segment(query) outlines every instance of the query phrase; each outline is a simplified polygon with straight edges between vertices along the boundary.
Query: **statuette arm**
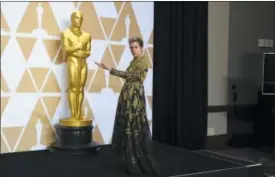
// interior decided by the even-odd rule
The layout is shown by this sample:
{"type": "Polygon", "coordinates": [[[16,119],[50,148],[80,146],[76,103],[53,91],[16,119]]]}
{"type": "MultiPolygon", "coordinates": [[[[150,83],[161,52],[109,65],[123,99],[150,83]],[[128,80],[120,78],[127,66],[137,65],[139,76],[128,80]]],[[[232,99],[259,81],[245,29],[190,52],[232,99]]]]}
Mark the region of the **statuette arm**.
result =
{"type": "Polygon", "coordinates": [[[91,53],[90,50],[91,52],[91,36],[89,36],[88,41],[90,42],[87,43],[86,52],[85,50],[86,56],[87,57],[89,57],[91,53]]]}
{"type": "Polygon", "coordinates": [[[76,45],[78,46],[70,46],[69,44],[69,40],[67,36],[63,33],[62,32],[61,38],[62,46],[63,50],[67,53],[71,53],[75,52],[80,49],[80,46],[76,45]]]}

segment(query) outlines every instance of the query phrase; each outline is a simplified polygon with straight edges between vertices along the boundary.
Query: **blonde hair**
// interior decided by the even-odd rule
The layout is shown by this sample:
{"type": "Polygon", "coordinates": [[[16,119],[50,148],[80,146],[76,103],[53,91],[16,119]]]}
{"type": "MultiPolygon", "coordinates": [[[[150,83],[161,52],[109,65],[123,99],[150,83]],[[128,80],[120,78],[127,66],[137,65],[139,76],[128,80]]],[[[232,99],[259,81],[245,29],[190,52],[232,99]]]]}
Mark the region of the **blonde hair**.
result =
{"type": "Polygon", "coordinates": [[[130,45],[132,43],[134,42],[137,42],[141,48],[142,46],[143,48],[144,43],[142,39],[139,37],[131,37],[131,39],[130,37],[128,41],[130,45]]]}

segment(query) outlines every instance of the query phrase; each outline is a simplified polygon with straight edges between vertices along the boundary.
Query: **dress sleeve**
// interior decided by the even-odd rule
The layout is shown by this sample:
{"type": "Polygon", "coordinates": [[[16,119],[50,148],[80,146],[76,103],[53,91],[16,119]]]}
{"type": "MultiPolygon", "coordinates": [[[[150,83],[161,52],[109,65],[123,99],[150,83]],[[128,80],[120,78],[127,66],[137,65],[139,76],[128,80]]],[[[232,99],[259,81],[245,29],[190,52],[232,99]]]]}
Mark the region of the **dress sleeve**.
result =
{"type": "Polygon", "coordinates": [[[146,76],[148,70],[147,65],[146,65],[142,63],[137,65],[136,65],[131,72],[129,71],[120,71],[115,69],[111,69],[110,74],[113,75],[120,77],[127,80],[131,79],[132,80],[139,80],[143,82],[146,76]]]}

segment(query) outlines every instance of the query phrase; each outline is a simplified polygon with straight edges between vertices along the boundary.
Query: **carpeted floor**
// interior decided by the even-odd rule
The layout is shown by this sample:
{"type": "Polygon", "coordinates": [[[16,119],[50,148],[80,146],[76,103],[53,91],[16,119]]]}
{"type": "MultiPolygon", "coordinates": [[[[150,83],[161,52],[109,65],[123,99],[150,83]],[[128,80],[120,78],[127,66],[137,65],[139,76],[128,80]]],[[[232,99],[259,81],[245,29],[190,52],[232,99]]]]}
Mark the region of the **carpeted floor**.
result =
{"type": "MultiPolygon", "coordinates": [[[[116,161],[111,152],[110,146],[104,146],[98,154],[94,155],[73,155],[61,153],[52,153],[48,151],[25,152],[21,153],[5,154],[0,156],[0,176],[3,177],[125,177],[129,176],[122,171],[119,171],[119,163],[116,161]]],[[[227,168],[237,167],[238,165],[228,162],[205,156],[182,149],[156,143],[155,148],[156,158],[161,168],[163,176],[168,176],[193,173],[227,168]]]]}
{"type": "Polygon", "coordinates": [[[265,152],[259,150],[259,149],[252,148],[246,147],[248,148],[233,148],[229,147],[227,148],[214,150],[212,151],[228,155],[239,158],[251,161],[257,162],[262,164],[263,173],[267,176],[272,177],[270,176],[275,176],[275,159],[273,154],[265,152]]]}

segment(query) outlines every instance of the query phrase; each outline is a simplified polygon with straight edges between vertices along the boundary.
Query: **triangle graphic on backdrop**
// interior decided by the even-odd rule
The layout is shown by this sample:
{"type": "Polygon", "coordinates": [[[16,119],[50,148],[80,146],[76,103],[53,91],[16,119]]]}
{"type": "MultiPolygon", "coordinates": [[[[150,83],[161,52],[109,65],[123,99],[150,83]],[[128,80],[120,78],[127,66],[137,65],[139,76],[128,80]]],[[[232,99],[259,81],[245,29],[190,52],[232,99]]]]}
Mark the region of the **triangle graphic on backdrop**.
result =
{"type": "Polygon", "coordinates": [[[105,31],[105,35],[106,33],[107,38],[109,38],[111,31],[116,20],[117,19],[111,18],[101,17],[101,21],[104,29],[105,31]]]}
{"type": "Polygon", "coordinates": [[[115,59],[117,64],[119,64],[120,60],[121,60],[122,54],[126,46],[124,45],[112,45],[110,46],[115,59]]]}
{"type": "Polygon", "coordinates": [[[105,50],[105,51],[101,60],[101,62],[106,64],[110,67],[112,68],[116,68],[116,62],[115,64],[109,48],[108,46],[105,50]]]}
{"type": "Polygon", "coordinates": [[[29,58],[33,48],[37,39],[33,38],[27,38],[21,37],[17,37],[17,40],[21,49],[22,52],[25,58],[25,61],[28,61],[29,58]]]}
{"type": "Polygon", "coordinates": [[[2,114],[5,110],[9,102],[9,99],[11,98],[7,97],[1,97],[1,115],[0,120],[2,116],[2,114]]]}
{"type": "Polygon", "coordinates": [[[152,96],[147,96],[147,99],[152,110],[152,96]]]}
{"type": "Polygon", "coordinates": [[[49,56],[52,61],[53,62],[57,54],[59,47],[60,49],[61,41],[59,40],[44,40],[44,44],[49,56]]]}
{"type": "Polygon", "coordinates": [[[52,70],[49,76],[50,77],[48,77],[43,89],[43,92],[61,92],[61,90],[59,86],[54,73],[53,72],[52,70]]]}
{"type": "Polygon", "coordinates": [[[47,2],[30,2],[28,6],[21,21],[17,30],[17,32],[24,33],[32,33],[32,31],[39,28],[39,23],[38,21],[41,17],[41,23],[42,27],[41,28],[46,31],[48,35],[54,35],[59,36],[59,28],[57,24],[56,20],[53,14],[52,9],[49,3],[47,2]],[[43,5],[39,9],[39,4],[43,5]],[[37,11],[40,11],[41,15],[38,14],[37,11]]]}
{"type": "Polygon", "coordinates": [[[2,11],[2,8],[1,10],[1,29],[3,29],[5,31],[10,31],[10,27],[9,27],[5,17],[2,11]]]}
{"type": "Polygon", "coordinates": [[[121,13],[118,18],[118,20],[115,27],[113,32],[112,33],[111,40],[116,41],[121,41],[123,38],[133,36],[141,37],[142,39],[142,35],[135,16],[133,9],[131,5],[131,2],[125,2],[121,13]],[[126,26],[127,18],[128,16],[130,21],[129,28],[129,36],[127,36],[126,31],[126,26]]]}
{"type": "Polygon", "coordinates": [[[95,76],[93,77],[95,77],[88,92],[99,92],[104,88],[106,87],[105,80],[105,74],[103,69],[100,68],[99,67],[95,73],[95,76]]]}
{"type": "Polygon", "coordinates": [[[57,96],[54,96],[50,97],[44,97],[42,98],[45,104],[45,105],[50,117],[50,119],[52,119],[55,113],[61,99],[61,97],[57,96]]]}
{"type": "Polygon", "coordinates": [[[5,135],[1,134],[1,147],[0,152],[2,153],[6,153],[10,152],[9,149],[4,140],[4,136],[5,135]]]}
{"type": "Polygon", "coordinates": [[[76,8],[77,8],[80,2],[74,1],[73,3],[75,7],[76,8]]]}
{"type": "Polygon", "coordinates": [[[152,120],[148,120],[149,126],[150,128],[152,125],[152,120]]]}
{"type": "Polygon", "coordinates": [[[9,89],[5,79],[1,71],[1,91],[5,92],[9,92],[9,89]]]}
{"type": "MultiPolygon", "coordinates": [[[[112,88],[114,92],[118,93],[118,91],[119,93],[122,87],[122,84],[119,77],[116,77],[109,75],[109,84],[110,88],[112,88]]],[[[107,47],[103,56],[102,61],[102,62],[107,64],[108,66],[112,68],[116,68],[116,66],[110,52],[109,47],[107,47]]]]}
{"type": "Polygon", "coordinates": [[[47,115],[45,111],[45,109],[43,105],[41,99],[43,98],[40,98],[36,103],[36,104],[33,110],[30,118],[28,123],[26,124],[28,125],[30,121],[34,121],[30,119],[47,119],[47,115]]]}
{"type": "Polygon", "coordinates": [[[2,55],[2,54],[5,49],[7,44],[8,44],[9,40],[10,37],[8,36],[1,36],[1,57],[2,55]]]}
{"type": "Polygon", "coordinates": [[[109,144],[112,144],[112,135],[110,138],[109,144]]]}
{"type": "Polygon", "coordinates": [[[105,40],[101,26],[99,20],[98,20],[96,11],[94,6],[92,2],[81,2],[79,9],[81,11],[82,11],[84,17],[83,22],[83,30],[86,32],[91,34],[92,38],[92,39],[105,40]]]}
{"type": "Polygon", "coordinates": [[[20,135],[23,128],[24,127],[2,127],[2,131],[4,135],[6,138],[6,140],[9,145],[9,146],[11,149],[12,150],[14,149],[16,144],[18,140],[20,135]]]}
{"type": "Polygon", "coordinates": [[[85,86],[85,90],[88,91],[89,90],[88,86],[89,87],[91,81],[94,74],[95,70],[91,69],[88,70],[87,78],[85,86]]]}
{"type": "Polygon", "coordinates": [[[48,68],[29,68],[31,73],[32,73],[33,78],[38,89],[40,90],[46,78],[46,76],[49,70],[48,68]]]}
{"type": "Polygon", "coordinates": [[[61,48],[58,52],[57,57],[54,63],[55,64],[63,64],[61,63],[65,62],[65,58],[63,56],[63,51],[61,48]]]}
{"type": "MultiPolygon", "coordinates": [[[[106,81],[105,74],[105,70],[98,68],[96,72],[94,77],[95,77],[91,86],[89,90],[89,92],[99,92],[104,88],[106,88],[106,81]]],[[[111,53],[108,46],[106,48],[101,61],[109,66],[109,67],[116,68],[116,66],[112,58],[111,53]]],[[[111,77],[109,74],[109,86],[115,91],[122,87],[120,83],[121,83],[120,79],[117,77],[111,77]]]]}
{"type": "Polygon", "coordinates": [[[38,90],[36,90],[33,82],[31,78],[30,74],[27,69],[26,69],[19,83],[19,86],[18,86],[16,91],[19,92],[35,92],[38,90]]]}
{"type": "MultiPolygon", "coordinates": [[[[17,151],[28,151],[32,149],[37,143],[40,143],[46,147],[48,145],[55,140],[55,134],[52,126],[48,118],[47,117],[45,110],[42,104],[41,100],[38,100],[30,118],[27,124],[24,132],[16,150],[17,151]],[[41,134],[38,133],[36,129],[36,125],[40,119],[42,125],[42,129],[41,134]],[[41,137],[41,142],[37,142],[37,135],[41,137]]],[[[37,150],[39,149],[34,149],[37,150]]]]}
{"type": "Polygon", "coordinates": [[[147,49],[145,49],[145,54],[144,55],[148,68],[152,68],[152,64],[150,59],[149,52],[148,53],[147,49]]]}
{"type": "Polygon", "coordinates": [[[147,49],[150,56],[152,63],[154,59],[153,58],[153,48],[152,47],[148,47],[147,49]]]}
{"type": "Polygon", "coordinates": [[[100,129],[98,125],[96,125],[93,131],[93,140],[97,142],[97,143],[104,144],[104,140],[101,134],[101,133],[100,129]]]}
{"type": "Polygon", "coordinates": [[[48,52],[42,40],[37,40],[35,44],[29,57],[28,62],[29,67],[40,67],[44,68],[45,67],[50,68],[52,63],[49,54],[48,56],[48,52]]]}
{"type": "Polygon", "coordinates": [[[115,1],[117,2],[114,2],[117,12],[118,14],[124,2],[119,1],[115,1]]]}
{"type": "Polygon", "coordinates": [[[148,43],[148,44],[152,44],[153,46],[153,36],[154,38],[153,34],[153,30],[152,30],[148,43]]]}
{"type": "Polygon", "coordinates": [[[88,101],[86,100],[88,99],[85,99],[82,106],[82,110],[80,111],[82,111],[82,115],[87,118],[91,119],[95,119],[94,118],[93,112],[90,106],[88,101]]]}

